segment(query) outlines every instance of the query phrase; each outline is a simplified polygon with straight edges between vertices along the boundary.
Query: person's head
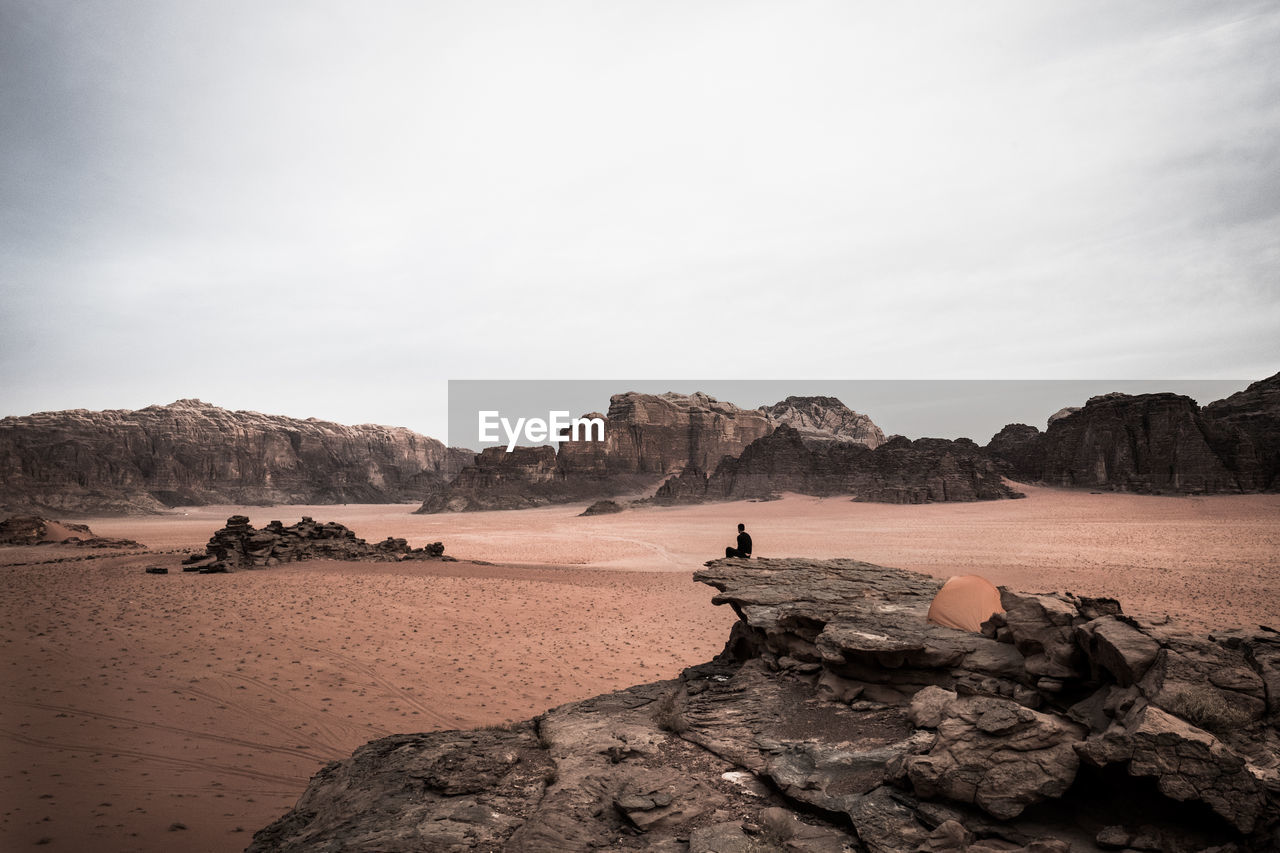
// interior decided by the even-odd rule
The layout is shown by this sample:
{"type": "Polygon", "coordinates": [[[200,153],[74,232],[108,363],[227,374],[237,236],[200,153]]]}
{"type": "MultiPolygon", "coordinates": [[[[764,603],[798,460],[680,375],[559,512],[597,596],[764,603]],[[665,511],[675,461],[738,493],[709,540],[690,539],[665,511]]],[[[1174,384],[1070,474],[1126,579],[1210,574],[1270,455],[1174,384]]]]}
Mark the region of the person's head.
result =
{"type": "Polygon", "coordinates": [[[741,532],[745,530],[745,526],[743,523],[739,523],[738,526],[738,531],[741,532]]]}

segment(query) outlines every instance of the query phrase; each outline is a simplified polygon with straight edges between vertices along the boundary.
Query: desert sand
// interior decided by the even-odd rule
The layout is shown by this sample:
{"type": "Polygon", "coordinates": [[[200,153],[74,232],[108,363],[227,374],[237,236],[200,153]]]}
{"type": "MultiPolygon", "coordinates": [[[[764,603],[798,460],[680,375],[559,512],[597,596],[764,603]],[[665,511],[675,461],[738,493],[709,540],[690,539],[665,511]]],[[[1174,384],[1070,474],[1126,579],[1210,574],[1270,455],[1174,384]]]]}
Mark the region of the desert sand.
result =
{"type": "Polygon", "coordinates": [[[851,557],[943,576],[973,573],[1021,589],[1113,595],[1141,619],[1168,619],[1191,630],[1280,622],[1280,496],[1147,497],[1023,487],[1027,500],[893,507],[790,495],[781,501],[630,510],[621,514],[579,518],[580,506],[458,515],[412,516],[412,506],[200,507],[161,517],[85,519],[97,535],[133,538],[155,550],[149,554],[111,554],[87,561],[85,551],[61,546],[0,549],[0,738],[0,850],[242,850],[252,832],[286,811],[318,768],[382,734],[501,723],[628,684],[668,678],[720,651],[734,614],[710,605],[711,589],[691,582],[690,573],[729,544],[740,520],[753,535],[757,556],[851,557]],[[233,513],[245,513],[255,525],[307,516],[345,523],[367,540],[405,535],[415,547],[439,539],[461,562],[388,564],[312,562],[226,575],[181,574],[178,564],[233,513]],[[143,575],[148,565],[167,566],[170,575],[143,575]]]}

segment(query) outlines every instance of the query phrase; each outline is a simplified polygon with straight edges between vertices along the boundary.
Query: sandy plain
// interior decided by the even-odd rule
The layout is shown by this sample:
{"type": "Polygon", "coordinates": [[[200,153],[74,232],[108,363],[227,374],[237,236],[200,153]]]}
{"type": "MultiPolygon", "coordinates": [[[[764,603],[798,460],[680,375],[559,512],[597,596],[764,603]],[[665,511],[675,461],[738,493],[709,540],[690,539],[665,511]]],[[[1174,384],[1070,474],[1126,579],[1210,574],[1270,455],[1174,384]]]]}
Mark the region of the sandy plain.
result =
{"type": "Polygon", "coordinates": [[[137,539],[152,551],[85,560],[85,551],[57,546],[0,550],[0,850],[240,851],[254,831],[289,809],[314,771],[384,733],[487,725],[532,716],[549,707],[637,683],[668,678],[720,651],[734,615],[709,603],[713,590],[691,581],[691,572],[730,543],[739,520],[753,533],[757,556],[850,557],[942,576],[973,573],[1018,589],[1116,596],[1139,619],[1165,619],[1198,633],[1218,626],[1280,624],[1280,496],[1150,497],[1024,487],[1026,500],[897,507],[790,495],[779,501],[628,510],[622,514],[580,518],[581,505],[512,512],[417,516],[411,506],[199,507],[160,517],[84,519],[98,535],[137,539]],[[340,520],[369,541],[403,535],[415,546],[440,539],[461,562],[382,564],[317,561],[225,575],[182,574],[178,564],[236,511],[260,526],[270,520],[340,520]],[[167,566],[170,575],[144,575],[148,565],[167,566]]]}

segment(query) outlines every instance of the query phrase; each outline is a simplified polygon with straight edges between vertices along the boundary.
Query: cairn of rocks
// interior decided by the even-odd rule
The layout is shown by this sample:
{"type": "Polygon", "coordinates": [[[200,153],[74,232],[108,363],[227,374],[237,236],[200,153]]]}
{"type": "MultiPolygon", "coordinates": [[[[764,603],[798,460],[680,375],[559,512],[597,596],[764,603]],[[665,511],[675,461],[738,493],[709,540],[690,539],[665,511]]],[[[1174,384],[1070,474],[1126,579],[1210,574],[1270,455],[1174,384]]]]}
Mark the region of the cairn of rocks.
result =
{"type": "Polygon", "coordinates": [[[411,548],[406,539],[390,537],[372,546],[349,528],[337,522],[318,522],[306,515],[296,524],[285,526],[281,521],[273,520],[260,530],[253,527],[245,515],[230,516],[225,526],[213,534],[203,555],[193,555],[184,561],[184,570],[211,573],[239,568],[272,567],[283,563],[320,558],[348,561],[397,561],[419,559],[445,559],[443,543],[435,542],[420,548],[411,548]]]}

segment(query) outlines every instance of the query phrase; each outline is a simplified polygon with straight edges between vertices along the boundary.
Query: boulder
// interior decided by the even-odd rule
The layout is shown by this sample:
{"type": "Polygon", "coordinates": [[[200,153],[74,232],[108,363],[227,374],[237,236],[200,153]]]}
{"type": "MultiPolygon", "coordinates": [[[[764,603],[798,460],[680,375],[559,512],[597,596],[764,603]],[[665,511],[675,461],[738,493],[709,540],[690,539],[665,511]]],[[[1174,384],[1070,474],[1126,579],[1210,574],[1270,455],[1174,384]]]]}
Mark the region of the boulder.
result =
{"type": "Polygon", "coordinates": [[[249,851],[413,849],[543,851],[627,850],[678,851],[836,850],[1060,853],[1098,848],[1255,853],[1273,849],[1280,820],[1280,746],[1271,716],[1248,716],[1223,735],[1201,728],[1184,715],[1221,713],[1221,707],[1179,703],[1179,692],[1194,686],[1264,704],[1280,645],[1272,633],[1218,632],[1212,640],[1176,635],[1126,620],[1114,600],[1001,591],[1008,610],[987,636],[930,624],[925,615],[940,582],[933,578],[854,560],[761,559],[753,561],[715,560],[695,574],[739,615],[723,653],[713,661],[686,669],[677,679],[642,685],[562,706],[508,730],[407,735],[375,742],[318,773],[295,809],[255,836],[249,851]],[[1048,660],[1071,669],[1060,678],[1036,674],[1048,660]]]}

